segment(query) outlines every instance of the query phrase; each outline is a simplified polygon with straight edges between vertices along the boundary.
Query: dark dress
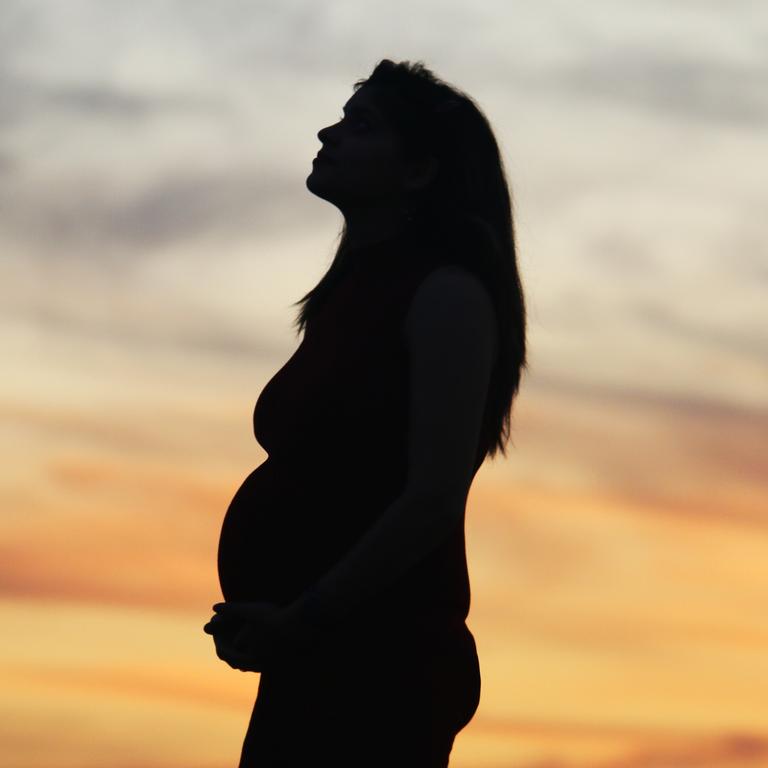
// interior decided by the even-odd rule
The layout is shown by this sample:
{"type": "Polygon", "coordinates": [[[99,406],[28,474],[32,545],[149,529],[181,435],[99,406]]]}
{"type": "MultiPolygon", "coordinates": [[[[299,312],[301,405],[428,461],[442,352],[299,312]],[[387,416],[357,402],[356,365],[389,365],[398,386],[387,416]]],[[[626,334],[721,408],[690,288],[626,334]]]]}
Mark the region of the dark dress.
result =
{"type": "MultiPolygon", "coordinates": [[[[308,325],[298,349],[262,390],[254,410],[254,433],[269,457],[244,480],[231,502],[223,522],[218,551],[219,580],[225,600],[290,603],[330,569],[403,491],[407,470],[408,363],[403,321],[414,291],[430,271],[450,261],[450,253],[412,226],[385,241],[350,252],[343,278],[308,325]]],[[[473,717],[480,699],[480,670],[474,639],[466,624],[470,600],[463,517],[448,537],[402,578],[356,610],[312,647],[282,666],[264,668],[238,768],[303,768],[328,765],[337,768],[445,768],[456,735],[473,717]]],[[[477,449],[475,473],[483,462],[490,437],[486,423],[477,449]]]]}

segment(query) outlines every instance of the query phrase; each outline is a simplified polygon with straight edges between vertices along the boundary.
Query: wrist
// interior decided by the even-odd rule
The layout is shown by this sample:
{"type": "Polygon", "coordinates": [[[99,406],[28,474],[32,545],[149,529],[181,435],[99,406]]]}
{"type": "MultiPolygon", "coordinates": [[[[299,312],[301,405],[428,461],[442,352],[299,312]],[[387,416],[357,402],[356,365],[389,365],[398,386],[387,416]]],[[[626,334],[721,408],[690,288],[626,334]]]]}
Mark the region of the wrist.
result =
{"type": "Polygon", "coordinates": [[[296,621],[309,630],[315,632],[321,632],[327,628],[332,622],[325,604],[314,587],[309,587],[295,603],[295,617],[296,621]]]}

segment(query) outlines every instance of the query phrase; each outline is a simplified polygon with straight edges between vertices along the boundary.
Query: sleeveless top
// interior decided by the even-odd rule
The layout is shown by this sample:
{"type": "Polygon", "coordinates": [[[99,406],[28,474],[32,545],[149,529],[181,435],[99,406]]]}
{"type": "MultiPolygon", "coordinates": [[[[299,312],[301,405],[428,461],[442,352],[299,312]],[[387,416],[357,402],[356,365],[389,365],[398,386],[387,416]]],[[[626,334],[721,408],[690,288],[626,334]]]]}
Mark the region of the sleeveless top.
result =
{"type": "MultiPolygon", "coordinates": [[[[226,601],[268,601],[284,605],[293,601],[336,563],[404,490],[408,467],[409,367],[404,322],[412,297],[423,279],[433,270],[452,261],[450,253],[410,226],[387,240],[349,252],[344,277],[326,297],[319,313],[307,323],[302,341],[291,357],[263,388],[254,409],[254,435],[269,457],[246,478],[232,499],[223,520],[218,549],[218,573],[222,592],[226,601]]],[[[448,537],[409,572],[351,612],[338,628],[339,638],[356,634],[381,640],[399,632],[425,636],[463,626],[471,605],[462,516],[448,537]]],[[[484,460],[491,440],[486,403],[484,423],[476,453],[475,474],[484,460]]]]}

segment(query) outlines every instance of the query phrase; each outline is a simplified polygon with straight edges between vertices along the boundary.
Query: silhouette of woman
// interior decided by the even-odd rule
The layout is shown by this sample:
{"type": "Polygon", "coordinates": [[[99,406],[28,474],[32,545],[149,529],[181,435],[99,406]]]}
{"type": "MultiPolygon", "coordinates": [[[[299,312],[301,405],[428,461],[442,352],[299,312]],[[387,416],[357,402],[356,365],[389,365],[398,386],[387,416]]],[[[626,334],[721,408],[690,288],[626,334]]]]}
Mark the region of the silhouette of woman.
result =
{"type": "Polygon", "coordinates": [[[480,702],[480,667],[474,638],[466,624],[470,601],[463,518],[471,482],[486,456],[506,455],[511,409],[526,362],[525,305],[517,268],[509,191],[498,147],[488,122],[470,97],[436,77],[421,64],[383,59],[368,78],[357,82],[340,121],[318,132],[322,147],[306,182],[309,191],[339,208],[345,218],[339,245],[328,272],[302,300],[297,326],[305,334],[296,351],[261,391],[254,410],[254,434],[269,457],[245,479],[227,508],[219,540],[218,567],[223,599],[205,630],[214,637],[217,655],[235,669],[261,672],[258,693],[242,748],[239,768],[445,768],[457,733],[471,720],[480,702]]]}

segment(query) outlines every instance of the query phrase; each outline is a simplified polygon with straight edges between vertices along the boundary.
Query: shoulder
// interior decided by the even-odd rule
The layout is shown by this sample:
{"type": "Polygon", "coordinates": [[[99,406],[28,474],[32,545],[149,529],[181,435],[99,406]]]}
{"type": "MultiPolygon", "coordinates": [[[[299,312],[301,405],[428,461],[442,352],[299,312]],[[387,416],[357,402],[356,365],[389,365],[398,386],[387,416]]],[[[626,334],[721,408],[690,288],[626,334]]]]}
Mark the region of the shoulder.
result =
{"type": "Polygon", "coordinates": [[[470,325],[493,335],[496,327],[496,312],[490,292],[481,279],[465,267],[453,263],[440,266],[429,272],[419,284],[412,298],[405,317],[404,327],[407,335],[411,337],[430,328],[458,325],[470,325]]]}

